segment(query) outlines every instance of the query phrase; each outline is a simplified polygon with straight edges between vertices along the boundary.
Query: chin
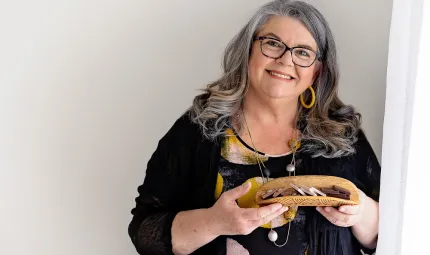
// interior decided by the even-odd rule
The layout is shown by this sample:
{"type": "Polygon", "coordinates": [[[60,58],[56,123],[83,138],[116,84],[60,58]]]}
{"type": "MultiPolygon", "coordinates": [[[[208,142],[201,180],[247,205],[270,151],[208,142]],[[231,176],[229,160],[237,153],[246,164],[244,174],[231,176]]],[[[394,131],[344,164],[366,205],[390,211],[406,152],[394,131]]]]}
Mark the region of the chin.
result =
{"type": "Polygon", "coordinates": [[[277,96],[275,97],[271,97],[271,99],[276,100],[282,100],[288,98],[288,96],[277,96]]]}
{"type": "Polygon", "coordinates": [[[291,91],[286,91],[285,88],[281,88],[283,89],[272,90],[274,89],[266,91],[266,95],[271,98],[274,99],[281,99],[289,97],[293,96],[292,95],[291,91]]]}
{"type": "Polygon", "coordinates": [[[284,99],[290,97],[286,94],[267,94],[268,97],[272,99],[284,99]]]}

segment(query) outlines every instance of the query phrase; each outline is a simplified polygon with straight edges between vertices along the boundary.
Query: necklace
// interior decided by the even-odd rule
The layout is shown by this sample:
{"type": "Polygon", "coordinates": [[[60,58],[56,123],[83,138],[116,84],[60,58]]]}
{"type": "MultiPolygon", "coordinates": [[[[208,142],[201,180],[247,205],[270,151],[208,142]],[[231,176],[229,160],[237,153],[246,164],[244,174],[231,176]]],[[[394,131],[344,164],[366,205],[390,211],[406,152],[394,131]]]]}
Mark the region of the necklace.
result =
{"type": "MultiPolygon", "coordinates": [[[[264,164],[261,158],[257,156],[258,153],[251,134],[243,109],[241,109],[243,118],[244,118],[246,128],[251,141],[256,160],[259,167],[263,182],[264,183],[268,183],[270,175],[270,171],[264,164]],[[264,175],[266,175],[266,182],[264,176],[264,175]]],[[[286,171],[288,172],[289,176],[293,175],[295,176],[296,165],[295,156],[297,150],[301,145],[298,139],[291,138],[288,142],[288,146],[289,146],[291,150],[293,155],[292,160],[286,167],[286,171]]],[[[288,229],[286,241],[282,244],[277,244],[278,235],[276,231],[272,227],[268,234],[269,239],[274,245],[278,247],[282,247],[286,245],[289,239],[291,224],[292,220],[288,222],[288,229]]]]}

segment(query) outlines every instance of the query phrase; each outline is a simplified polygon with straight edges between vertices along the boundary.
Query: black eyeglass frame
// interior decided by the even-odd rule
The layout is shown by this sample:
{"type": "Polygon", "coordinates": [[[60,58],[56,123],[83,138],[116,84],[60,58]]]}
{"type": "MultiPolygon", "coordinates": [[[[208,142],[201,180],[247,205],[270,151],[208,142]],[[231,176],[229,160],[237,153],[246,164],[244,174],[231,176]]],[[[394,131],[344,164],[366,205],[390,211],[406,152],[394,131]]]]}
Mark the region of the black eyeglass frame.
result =
{"type": "Polygon", "coordinates": [[[294,64],[301,67],[309,67],[313,65],[317,59],[320,60],[321,60],[321,55],[318,50],[316,53],[314,50],[298,46],[299,47],[291,47],[291,48],[282,41],[278,39],[270,37],[264,36],[255,36],[254,39],[254,41],[259,40],[260,42],[260,47],[261,53],[265,56],[269,58],[276,59],[282,58],[284,54],[288,51],[290,52],[292,58],[293,60],[293,50],[298,48],[301,49],[309,50],[315,53],[315,58],[312,62],[312,63],[306,66],[301,65],[297,64],[293,61],[294,64]],[[263,49],[263,45],[262,43],[264,39],[269,39],[277,41],[281,43],[285,46],[285,49],[283,53],[278,57],[277,58],[268,56],[269,55],[264,54],[263,49]]]}

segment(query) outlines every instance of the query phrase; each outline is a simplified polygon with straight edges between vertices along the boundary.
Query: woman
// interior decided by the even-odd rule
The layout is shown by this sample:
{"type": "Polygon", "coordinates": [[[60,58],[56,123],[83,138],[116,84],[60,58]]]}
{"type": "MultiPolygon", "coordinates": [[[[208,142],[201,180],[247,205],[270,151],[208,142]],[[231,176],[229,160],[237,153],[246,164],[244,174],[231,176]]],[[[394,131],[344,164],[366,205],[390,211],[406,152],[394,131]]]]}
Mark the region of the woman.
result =
{"type": "Polygon", "coordinates": [[[205,89],[204,93],[196,97],[191,108],[180,118],[160,141],[148,164],[145,181],[140,188],[128,233],[139,254],[323,254],[327,255],[360,254],[361,249],[370,251],[375,250],[378,232],[378,207],[380,167],[372,149],[360,128],[360,116],[352,107],[344,105],[337,96],[338,74],[336,50],[332,34],[324,18],[314,7],[299,1],[276,0],[261,7],[252,18],[227,47],[224,58],[224,75],[205,89]],[[255,192],[265,181],[290,174],[303,175],[309,174],[338,176],[351,180],[361,191],[361,202],[359,206],[285,208],[278,204],[260,207],[254,203],[255,192]]]}

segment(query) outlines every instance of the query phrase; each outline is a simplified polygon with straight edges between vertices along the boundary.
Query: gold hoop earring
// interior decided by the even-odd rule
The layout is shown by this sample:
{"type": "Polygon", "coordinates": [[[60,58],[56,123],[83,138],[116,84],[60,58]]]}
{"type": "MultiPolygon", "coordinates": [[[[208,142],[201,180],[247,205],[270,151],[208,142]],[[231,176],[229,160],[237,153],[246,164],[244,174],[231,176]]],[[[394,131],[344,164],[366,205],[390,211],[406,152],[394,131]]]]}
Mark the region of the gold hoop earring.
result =
{"type": "Polygon", "coordinates": [[[312,98],[310,104],[307,105],[304,101],[303,96],[303,92],[300,96],[300,99],[302,106],[308,109],[312,107],[315,104],[316,98],[314,89],[313,89],[311,85],[309,88],[311,92],[312,98]]]}

